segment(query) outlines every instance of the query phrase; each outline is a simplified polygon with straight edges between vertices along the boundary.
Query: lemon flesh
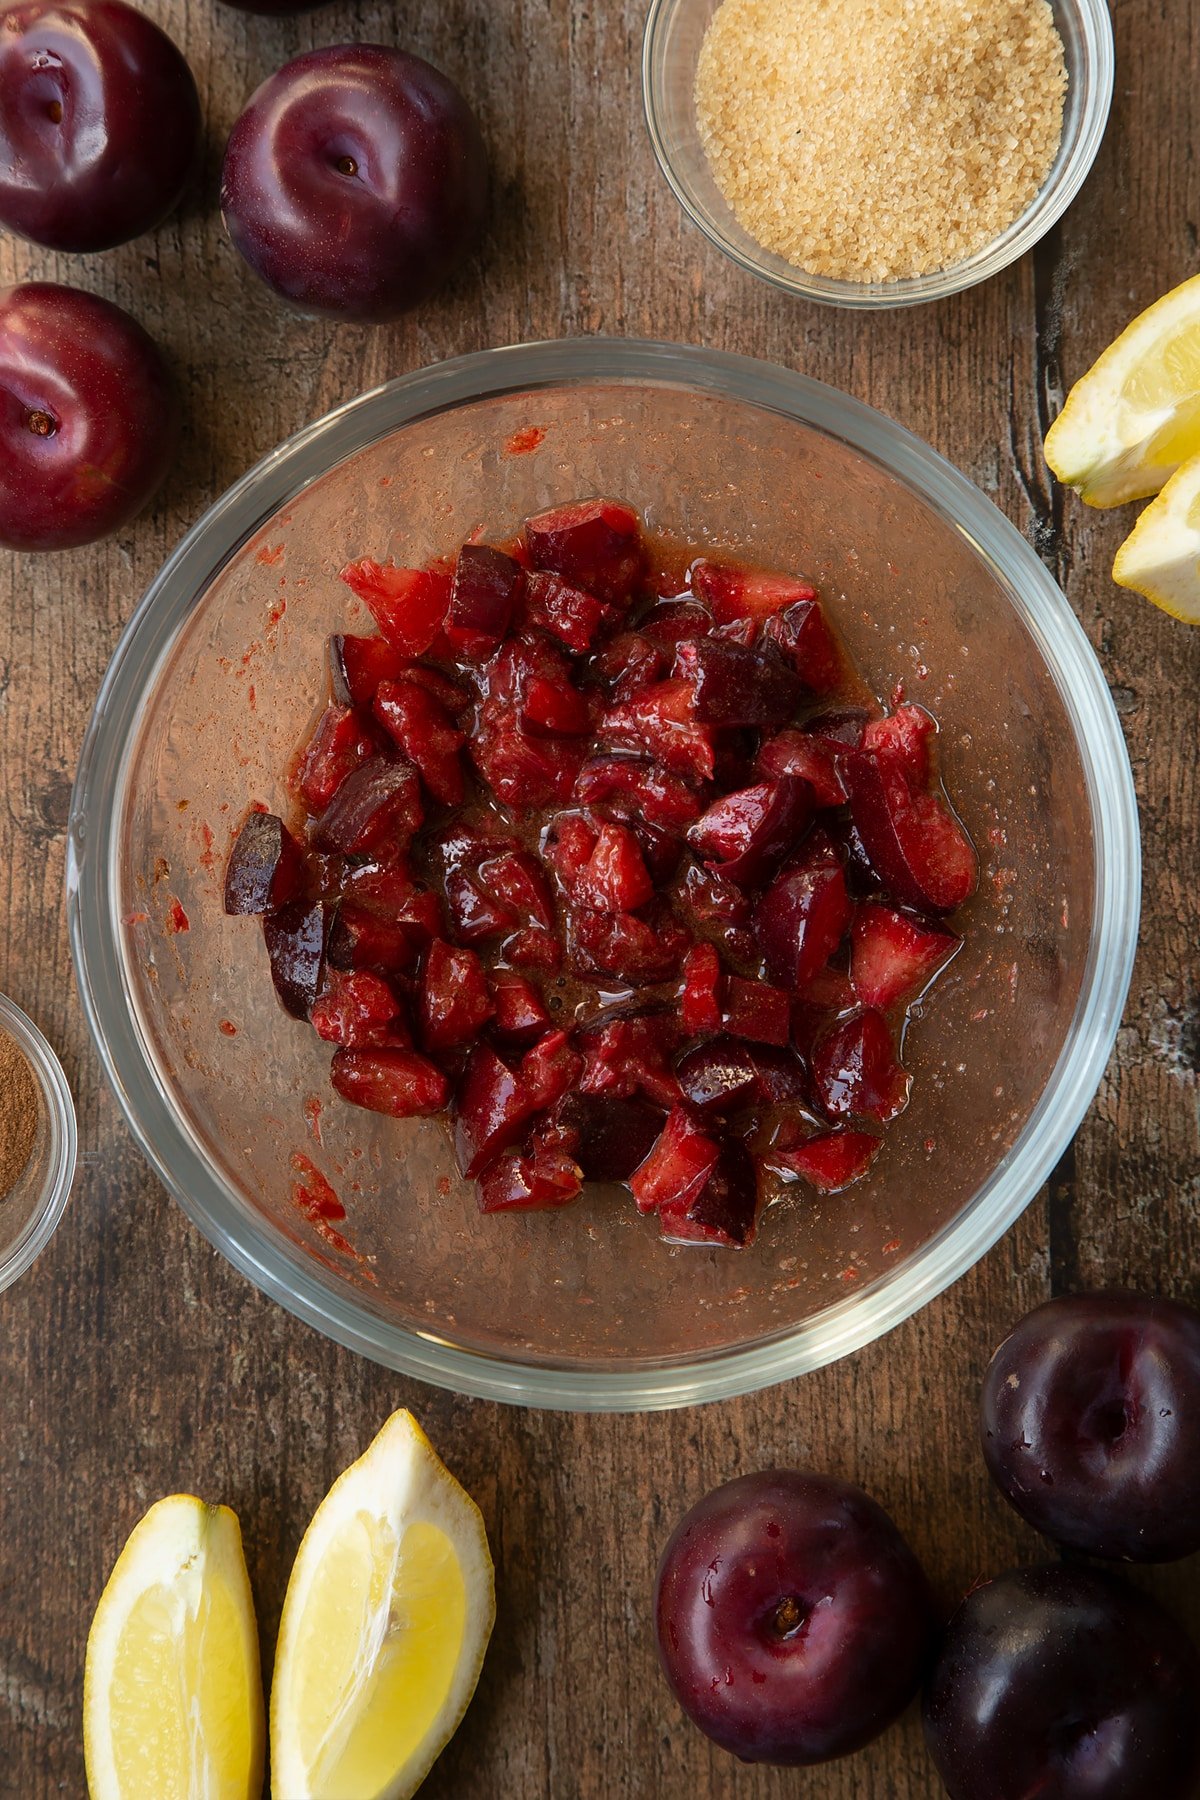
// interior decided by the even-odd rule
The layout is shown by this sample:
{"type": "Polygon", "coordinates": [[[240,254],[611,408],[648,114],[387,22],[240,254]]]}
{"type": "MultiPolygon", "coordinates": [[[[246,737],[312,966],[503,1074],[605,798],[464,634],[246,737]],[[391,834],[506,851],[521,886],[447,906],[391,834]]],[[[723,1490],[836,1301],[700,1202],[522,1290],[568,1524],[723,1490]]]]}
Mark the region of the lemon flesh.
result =
{"type": "Polygon", "coordinates": [[[316,1512],[297,1555],[283,1609],[271,1701],[272,1790],[277,1800],[408,1800],[461,1720],[474,1690],[494,1619],[494,1577],[482,1518],[473,1502],[442,1464],[410,1414],[395,1413],[364,1455],[339,1478],[316,1512]]]}
{"type": "Polygon", "coordinates": [[[1179,466],[1200,451],[1200,275],[1174,288],[1133,320],[1074,387],[1046,437],[1045,458],[1056,476],[1093,506],[1106,507],[1156,494],[1179,466]]]}
{"type": "Polygon", "coordinates": [[[1112,576],[1117,583],[1142,594],[1171,615],[1190,624],[1200,624],[1200,454],[1183,465],[1144,510],[1133,531],[1118,550],[1112,576]]]}
{"type": "Polygon", "coordinates": [[[258,1645],[252,1601],[237,1519],[229,1509],[206,1506],[193,1496],[173,1496],[154,1505],[134,1530],[114,1568],[98,1606],[88,1639],[84,1691],[84,1743],[91,1800],[256,1800],[261,1790],[265,1738],[258,1645]]]}

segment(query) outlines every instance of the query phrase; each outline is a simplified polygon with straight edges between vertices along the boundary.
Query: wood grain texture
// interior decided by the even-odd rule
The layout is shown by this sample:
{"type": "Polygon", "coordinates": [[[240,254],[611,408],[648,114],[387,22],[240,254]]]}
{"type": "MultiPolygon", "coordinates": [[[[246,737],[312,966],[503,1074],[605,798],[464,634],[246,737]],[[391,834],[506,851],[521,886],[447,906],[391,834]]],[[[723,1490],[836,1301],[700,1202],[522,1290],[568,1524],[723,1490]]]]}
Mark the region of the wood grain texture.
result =
{"type": "MultiPolygon", "coordinates": [[[[1015,1317],[1055,1288],[1123,1281],[1199,1299],[1200,825],[1196,739],[1200,638],[1110,585],[1108,568],[1131,514],[1095,515],[1050,490],[1039,452],[1060,395],[1134,311],[1196,268],[1200,213],[1198,0],[1125,0],[1117,11],[1118,79],[1112,122],[1091,182],[1051,240],[982,289],[920,311],[864,317],[800,305],[737,272],[686,225],[653,163],[640,113],[641,0],[408,0],[404,6],[338,3],[297,21],[256,21],[209,0],[147,0],[196,69],[208,116],[206,165],[181,216],[153,237],[91,260],[58,258],[0,239],[0,283],[35,276],[71,280],[126,304],[161,341],[177,366],[190,420],[181,463],[153,512],[116,541],[65,557],[0,559],[0,983],[59,1045],[78,1099],[83,1153],[72,1206],[49,1252],[0,1307],[0,1793],[15,1800],[84,1794],[79,1718],[83,1646],[92,1609],[123,1537],[154,1497],[185,1488],[232,1503],[243,1522],[268,1661],[291,1557],[313,1506],[393,1406],[409,1403],[485,1511],[500,1573],[498,1633],[469,1719],[425,1787],[430,1800],[784,1800],[935,1800],[940,1790],[912,1715],[872,1749],[807,1776],[738,1766],[686,1725],[655,1671],[649,1602],[657,1555],[679,1513],[712,1484],[755,1466],[799,1461],[859,1479],[893,1509],[947,1596],[1043,1548],[991,1491],[974,1440],[974,1399],[989,1352],[1015,1317]],[[73,767],[95,690],[124,621],[168,549],[211,499],[281,437],[369,385],[444,356],[525,338],[603,331],[700,343],[778,360],[840,386],[911,426],[975,479],[1032,541],[1061,580],[1102,661],[1128,735],[1146,832],[1145,906],[1139,959],[1117,1050],[1096,1102],[1048,1192],[967,1279],[892,1336],[839,1366],[746,1400],[667,1416],[583,1418],[509,1410],[437,1393],[353,1358],[263,1299],[199,1237],[146,1171],[100,1078],[73,987],[62,917],[64,832],[73,767]],[[424,53],[460,79],[477,104],[496,159],[494,222],[487,248],[442,297],[394,329],[336,329],[287,317],[240,265],[222,234],[215,202],[221,143],[256,82],[299,48],[351,38],[395,42],[424,53]]],[[[1200,1631],[1200,1577],[1191,1565],[1142,1578],[1200,1631]]]]}

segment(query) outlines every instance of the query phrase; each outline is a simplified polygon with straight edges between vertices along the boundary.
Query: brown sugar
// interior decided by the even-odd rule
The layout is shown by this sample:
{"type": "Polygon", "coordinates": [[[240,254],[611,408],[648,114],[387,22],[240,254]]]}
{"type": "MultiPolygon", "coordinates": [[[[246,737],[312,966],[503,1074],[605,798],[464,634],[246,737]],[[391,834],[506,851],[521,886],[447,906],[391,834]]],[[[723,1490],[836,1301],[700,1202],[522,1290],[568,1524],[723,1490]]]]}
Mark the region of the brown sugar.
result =
{"type": "Polygon", "coordinates": [[[1047,178],[1060,142],[1067,80],[1063,45],[1047,0],[800,0],[724,0],[709,24],[699,55],[695,94],[698,128],[717,183],[743,227],[763,246],[810,273],[868,283],[914,277],[956,264],[981,249],[1019,218],[1047,178]]]}
{"type": "Polygon", "coordinates": [[[37,1137],[40,1101],[38,1086],[28,1060],[13,1038],[0,1028],[0,1202],[10,1194],[29,1163],[37,1137]]]}

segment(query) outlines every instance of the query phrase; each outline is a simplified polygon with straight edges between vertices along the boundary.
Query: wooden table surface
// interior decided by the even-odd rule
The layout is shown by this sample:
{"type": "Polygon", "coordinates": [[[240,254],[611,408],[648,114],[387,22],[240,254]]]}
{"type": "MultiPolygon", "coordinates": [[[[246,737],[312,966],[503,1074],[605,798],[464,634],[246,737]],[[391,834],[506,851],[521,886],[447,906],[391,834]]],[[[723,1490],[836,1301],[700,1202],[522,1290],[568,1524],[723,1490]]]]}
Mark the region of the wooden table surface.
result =
{"type": "MultiPolygon", "coordinates": [[[[50,1249],[0,1306],[0,1794],[19,1800],[84,1793],[79,1695],[91,1611],[124,1537],[152,1499],[182,1488],[233,1504],[244,1528],[267,1662],[292,1554],[313,1507],[394,1406],[409,1404],[484,1509],[498,1565],[500,1616],[469,1718],[425,1786],[430,1800],[783,1800],[932,1800],[941,1792],[913,1713],[868,1752],[805,1776],[738,1765],[687,1725],[656,1672],[649,1608],[655,1560],[676,1517],[713,1484],[760,1465],[800,1463],[860,1480],[893,1511],[949,1598],[980,1576],[1045,1553],[991,1489],[972,1436],[977,1386],[990,1351],[1016,1316],[1054,1291],[1122,1281],[1196,1300],[1200,1226],[1197,1083],[1200,1060],[1200,799],[1196,731],[1200,637],[1110,584],[1111,558],[1133,515],[1090,513],[1051,486],[1040,457],[1043,432],[1068,386],[1135,312],[1196,268],[1200,216],[1200,4],[1123,0],[1116,13],[1118,84],[1108,133],[1085,192],[1038,251],[981,288],[928,308],[867,316],[799,304],[738,272],[685,223],[653,161],[642,118],[638,69],[643,0],[436,0],[332,6],[295,21],[256,21],[208,0],[157,0],[148,6],[186,51],[206,102],[205,169],[181,215],[156,234],[99,258],[61,258],[0,238],[0,284],[33,276],[73,281],[127,305],[166,347],[179,373],[190,420],[182,460],[152,512],[115,541],[71,555],[0,559],[0,985],[37,1019],[61,1051],[78,1103],[82,1157],[71,1206],[50,1249]],[[101,674],[136,600],[175,541],[213,498],[283,436],[368,386],[442,357],[523,339],[600,332],[676,339],[769,358],[836,384],[918,432],[974,479],[1033,542],[1065,589],[1102,663],[1126,732],[1142,811],[1146,864],[1141,946],[1117,1051],[1077,1140],[1024,1218],[966,1279],[887,1339],[826,1371],[744,1400],[657,1417],[560,1416],[471,1402],[409,1382],[341,1350],[261,1296],[209,1247],[146,1170],[97,1067],[72,980],[62,906],[65,827],[76,756],[101,674]],[[429,56],[461,82],[478,107],[495,159],[494,219],[486,249],[444,295],[395,328],[371,330],[295,321],[256,284],[223,237],[216,202],[221,144],[254,85],[300,48],[353,38],[394,42],[429,56]]],[[[1200,1571],[1188,1566],[1138,1577],[1200,1628],[1200,1571]]]]}

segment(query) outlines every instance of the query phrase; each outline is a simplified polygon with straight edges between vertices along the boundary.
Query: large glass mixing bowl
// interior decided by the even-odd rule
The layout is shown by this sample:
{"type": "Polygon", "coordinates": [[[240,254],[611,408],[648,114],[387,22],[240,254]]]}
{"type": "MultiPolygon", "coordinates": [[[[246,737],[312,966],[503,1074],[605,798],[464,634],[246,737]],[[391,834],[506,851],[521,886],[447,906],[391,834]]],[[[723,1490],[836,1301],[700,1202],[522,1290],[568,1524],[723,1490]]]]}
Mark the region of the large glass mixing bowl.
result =
{"type": "Polygon", "coordinates": [[[353,402],[284,444],[226,494],[180,545],[137,608],[106,676],[82,755],[70,823],[69,918],[80,991],[107,1071],[140,1145],[163,1181],[206,1235],[259,1287],[337,1340],[395,1368],[477,1396],[573,1408],[665,1407],[750,1390],[838,1358],[894,1326],[963,1273],[1021,1213],[1063,1150],[1099,1084],[1126,994],[1138,922],[1139,854],[1133,785],[1119,725],[1097,662],[1064,598],[1024,540],[974,487],[908,433],[844,395],[783,369],[685,347],[593,339],[495,350],[421,371],[353,402]],[[827,1200],[799,1188],[765,1215],[755,1246],[742,1253],[665,1246],[620,1190],[593,1189],[564,1213],[483,1218],[455,1171],[440,1121],[396,1122],[341,1105],[328,1088],[329,1048],[276,1004],[257,921],[223,916],[224,856],[249,801],[285,806],[284,770],[322,698],[325,636],[364,619],[337,571],[359,554],[418,563],[481,530],[505,536],[531,511],[598,491],[629,499],[659,529],[713,550],[807,572],[818,581],[858,664],[882,696],[900,682],[938,717],[944,778],[982,854],[980,892],[964,911],[965,946],[905,1039],[914,1097],[866,1182],[827,1200]],[[295,1201],[312,1163],[348,1209],[337,1235],[295,1201]]]}

